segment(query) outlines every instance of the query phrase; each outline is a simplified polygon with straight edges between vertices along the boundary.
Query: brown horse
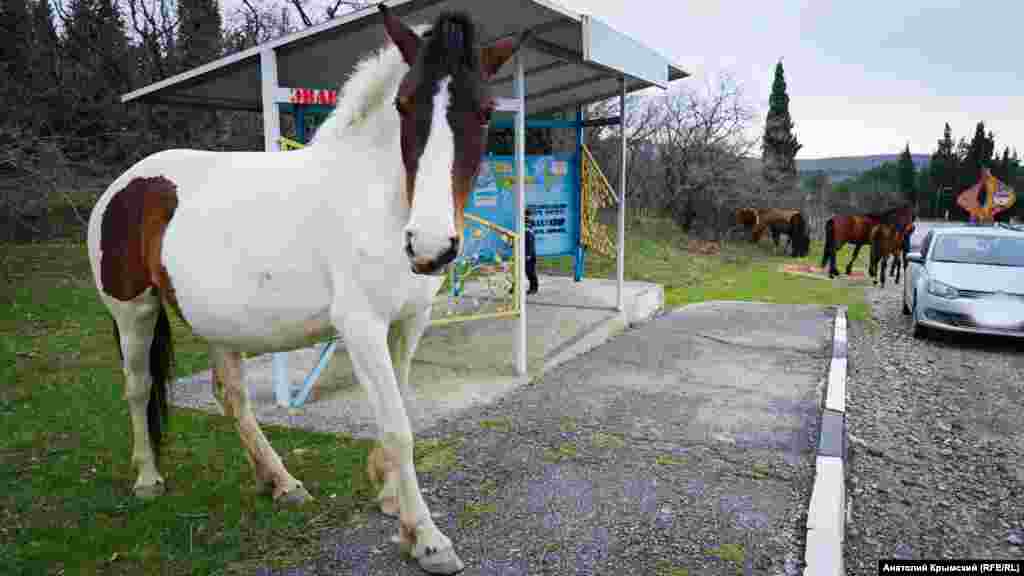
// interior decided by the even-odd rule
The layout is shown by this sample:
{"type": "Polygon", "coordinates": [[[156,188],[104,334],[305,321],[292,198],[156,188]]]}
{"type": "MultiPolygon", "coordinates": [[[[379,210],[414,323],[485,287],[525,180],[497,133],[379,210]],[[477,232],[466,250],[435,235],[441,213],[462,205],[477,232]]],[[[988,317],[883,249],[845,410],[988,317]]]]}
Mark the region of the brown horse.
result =
{"type": "Polygon", "coordinates": [[[809,250],[810,240],[808,228],[806,221],[799,210],[783,209],[758,209],[757,214],[757,221],[752,233],[752,241],[756,244],[767,229],[770,233],[777,249],[779,244],[779,237],[783,234],[787,235],[787,249],[792,246],[791,256],[796,257],[805,256],[809,250]]]}
{"type": "Polygon", "coordinates": [[[751,234],[753,230],[757,225],[759,219],[758,214],[758,210],[754,208],[739,208],[735,214],[735,219],[736,225],[745,229],[751,234]]]}
{"type": "Polygon", "coordinates": [[[871,246],[869,270],[869,275],[874,279],[874,283],[884,288],[885,282],[885,269],[889,257],[893,257],[891,268],[889,274],[894,276],[894,284],[900,284],[900,264],[904,234],[896,225],[881,223],[874,227],[871,233],[871,246]]]}
{"type": "Polygon", "coordinates": [[[907,204],[881,212],[856,215],[835,215],[826,222],[825,233],[825,245],[821,264],[822,268],[829,264],[829,276],[833,278],[839,275],[836,264],[836,254],[848,242],[855,246],[854,253],[846,269],[846,274],[851,275],[853,265],[857,259],[862,246],[871,242],[871,233],[875,226],[881,223],[893,224],[899,230],[904,230],[914,221],[914,214],[912,205],[907,204]]]}

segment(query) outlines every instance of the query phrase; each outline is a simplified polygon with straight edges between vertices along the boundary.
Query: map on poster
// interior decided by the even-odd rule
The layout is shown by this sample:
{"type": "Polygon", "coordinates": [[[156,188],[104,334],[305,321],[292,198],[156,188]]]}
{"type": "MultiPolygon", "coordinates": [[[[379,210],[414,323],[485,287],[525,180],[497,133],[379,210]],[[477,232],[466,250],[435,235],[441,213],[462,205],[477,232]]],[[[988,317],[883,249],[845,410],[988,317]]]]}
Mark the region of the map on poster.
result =
{"type": "MultiPolygon", "coordinates": [[[[579,223],[579,203],[575,156],[571,154],[526,156],[526,191],[527,207],[533,211],[533,227],[537,256],[574,254],[579,223]]],[[[513,156],[489,156],[484,159],[466,211],[500,226],[515,230],[517,199],[515,160],[513,156]]],[[[489,260],[497,253],[504,258],[511,258],[513,247],[503,242],[496,233],[480,233],[478,225],[470,225],[467,220],[463,258],[476,255],[489,260]]]]}

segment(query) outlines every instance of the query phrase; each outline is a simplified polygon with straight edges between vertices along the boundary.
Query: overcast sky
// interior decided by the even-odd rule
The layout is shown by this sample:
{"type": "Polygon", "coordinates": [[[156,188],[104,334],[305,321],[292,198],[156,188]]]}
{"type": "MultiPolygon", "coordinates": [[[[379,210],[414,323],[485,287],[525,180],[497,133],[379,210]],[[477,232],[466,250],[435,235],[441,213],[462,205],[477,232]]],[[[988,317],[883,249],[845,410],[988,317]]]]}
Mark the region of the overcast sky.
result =
{"type": "Polygon", "coordinates": [[[763,125],[776,60],[783,58],[792,114],[798,139],[804,144],[798,158],[900,152],[908,142],[913,153],[931,153],[947,121],[955,138],[972,135],[979,120],[994,132],[999,152],[1006,144],[1024,154],[1024,39],[1024,0],[885,0],[553,0],[567,8],[592,15],[653,47],[694,75],[675,84],[713,83],[721,71],[728,71],[743,87],[747,100],[759,110],[759,123],[763,125]]]}
{"type": "Polygon", "coordinates": [[[802,1],[724,0],[556,0],[566,7],[598,17],[620,31],[642,40],[695,75],[675,84],[712,82],[721,70],[730,71],[743,86],[747,98],[757,106],[763,126],[776,60],[783,58],[792,115],[802,145],[799,158],[900,152],[908,142],[913,153],[931,153],[947,121],[956,137],[972,135],[978,120],[994,131],[998,150],[1008,145],[1024,154],[1024,0],[953,1],[949,0],[824,0],[802,1]]]}

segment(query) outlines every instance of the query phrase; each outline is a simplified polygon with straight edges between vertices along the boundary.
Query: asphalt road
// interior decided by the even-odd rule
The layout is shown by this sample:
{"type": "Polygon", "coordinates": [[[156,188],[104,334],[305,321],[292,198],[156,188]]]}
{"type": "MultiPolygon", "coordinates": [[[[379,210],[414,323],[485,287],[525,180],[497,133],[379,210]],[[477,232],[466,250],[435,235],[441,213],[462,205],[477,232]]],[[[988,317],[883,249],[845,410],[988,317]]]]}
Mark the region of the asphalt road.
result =
{"type": "MultiPolygon", "coordinates": [[[[812,486],[819,409],[830,353],[834,311],[816,306],[788,306],[745,303],[705,303],[663,315],[550,372],[538,382],[515,391],[494,403],[473,408],[420,434],[417,439],[434,438],[454,446],[452,462],[420,474],[421,486],[442,530],[453,540],[469,575],[582,574],[800,574],[806,510],[812,486]]],[[[416,564],[400,559],[392,538],[397,522],[374,512],[324,538],[322,555],[305,566],[281,574],[421,574],[416,564]]]]}

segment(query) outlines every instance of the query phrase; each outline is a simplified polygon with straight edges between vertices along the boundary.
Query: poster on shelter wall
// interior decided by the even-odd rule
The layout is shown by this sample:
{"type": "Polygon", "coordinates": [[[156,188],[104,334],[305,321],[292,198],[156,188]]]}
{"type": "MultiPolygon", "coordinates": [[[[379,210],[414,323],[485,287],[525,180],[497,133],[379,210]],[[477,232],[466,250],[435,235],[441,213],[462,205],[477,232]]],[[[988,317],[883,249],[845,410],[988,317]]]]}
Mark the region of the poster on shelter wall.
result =
{"type": "MultiPolygon", "coordinates": [[[[526,176],[525,181],[527,205],[533,212],[533,229],[536,241],[537,256],[554,256],[574,253],[579,222],[579,203],[575,156],[571,154],[526,156],[526,176]]],[[[484,159],[466,211],[505,228],[516,230],[517,182],[514,156],[489,156],[484,159]]],[[[481,234],[472,230],[479,227],[467,225],[463,257],[479,253],[486,259],[496,252],[508,259],[512,254],[512,246],[503,244],[495,234],[481,234]]]]}

